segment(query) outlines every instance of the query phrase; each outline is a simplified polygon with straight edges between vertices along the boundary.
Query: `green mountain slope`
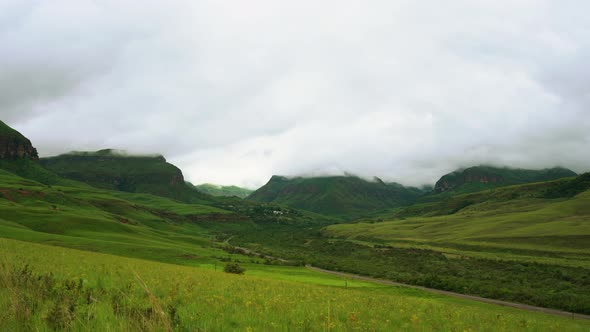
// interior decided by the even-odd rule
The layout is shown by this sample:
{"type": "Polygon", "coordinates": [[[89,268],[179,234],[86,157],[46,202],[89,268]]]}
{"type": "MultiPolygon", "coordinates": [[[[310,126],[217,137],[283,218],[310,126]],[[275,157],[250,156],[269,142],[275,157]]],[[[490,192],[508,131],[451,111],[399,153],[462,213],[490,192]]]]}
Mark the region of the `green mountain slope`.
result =
{"type": "Polygon", "coordinates": [[[159,155],[151,156],[132,156],[110,149],[106,149],[95,152],[74,152],[50,158],[42,158],[40,162],[45,168],[65,178],[86,183],[97,188],[135,193],[146,193],[170,198],[189,203],[204,203],[212,201],[211,197],[196,190],[185,183],[181,170],[166,161],[164,157],[159,155]]]}
{"type": "Polygon", "coordinates": [[[502,187],[483,191],[478,191],[470,193],[458,193],[448,192],[443,194],[423,196],[413,205],[399,209],[381,211],[371,216],[383,219],[402,218],[418,216],[426,217],[451,215],[461,211],[473,205],[484,203],[489,203],[508,202],[523,199],[570,198],[580,193],[590,189],[590,172],[576,177],[559,179],[557,180],[502,187]]]}
{"type": "Polygon", "coordinates": [[[63,184],[69,182],[60,178],[55,174],[45,169],[39,164],[37,151],[33,146],[30,140],[0,120],[0,168],[27,178],[33,179],[37,181],[48,185],[61,183],[63,184]]]}
{"type": "Polygon", "coordinates": [[[196,255],[201,252],[206,257],[217,252],[220,256],[223,252],[212,245],[207,227],[222,222],[234,221],[238,223],[247,222],[247,218],[225,210],[206,205],[192,204],[185,204],[159,196],[103,190],[88,186],[78,187],[56,185],[49,187],[38,182],[20,177],[12,173],[0,170],[0,233],[2,237],[35,242],[41,242],[66,247],[169,262],[183,263],[191,260],[182,255],[196,255]]]}
{"type": "Polygon", "coordinates": [[[445,175],[435,184],[435,193],[453,192],[454,193],[464,193],[473,192],[505,186],[537,182],[548,181],[569,177],[573,177],[578,174],[568,169],[562,168],[555,168],[539,170],[516,169],[510,168],[502,168],[487,166],[477,166],[459,170],[445,175]]]}
{"type": "Polygon", "coordinates": [[[465,244],[478,245],[484,247],[513,248],[516,254],[516,248],[544,251],[559,251],[566,256],[568,252],[574,256],[578,256],[580,264],[590,266],[590,222],[590,183],[586,183],[585,190],[572,197],[547,198],[547,193],[572,185],[577,186],[581,179],[588,178],[589,173],[573,179],[500,188],[488,192],[462,195],[456,196],[444,202],[411,206],[385,218],[389,221],[329,226],[328,231],[333,235],[392,241],[411,241],[408,243],[438,245],[465,244]],[[462,207],[454,211],[450,211],[454,207],[462,207]]]}
{"type": "Polygon", "coordinates": [[[0,122],[0,159],[25,159],[38,160],[38,155],[36,149],[32,145],[29,139],[28,139],[20,133],[1,121],[0,122]]]}
{"type": "Polygon", "coordinates": [[[353,176],[340,176],[305,178],[301,177],[293,178],[278,176],[273,176],[267,184],[250,195],[247,199],[252,201],[278,204],[315,212],[317,213],[349,219],[377,210],[411,204],[421,193],[417,188],[407,188],[395,183],[385,183],[379,179],[369,181],[353,176]]]}
{"type": "Polygon", "coordinates": [[[189,183],[191,185],[196,189],[201,192],[209,195],[216,196],[235,196],[241,198],[245,198],[250,195],[254,191],[249,189],[243,188],[236,186],[224,186],[212,184],[207,184],[193,185],[189,183]]]}

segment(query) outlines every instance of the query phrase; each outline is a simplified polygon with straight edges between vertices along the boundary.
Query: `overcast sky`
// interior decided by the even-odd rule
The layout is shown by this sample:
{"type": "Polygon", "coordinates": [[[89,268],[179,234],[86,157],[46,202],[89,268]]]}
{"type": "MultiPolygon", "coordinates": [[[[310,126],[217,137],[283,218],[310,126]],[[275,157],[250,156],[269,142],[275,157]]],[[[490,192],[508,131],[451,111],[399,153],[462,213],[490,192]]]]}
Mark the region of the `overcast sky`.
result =
{"type": "Polygon", "coordinates": [[[339,174],[349,172],[414,185],[434,182],[443,174],[463,165],[488,164],[541,168],[562,165],[579,172],[590,170],[590,0],[457,0],[439,1],[361,0],[300,0],[296,1],[252,0],[123,1],[119,0],[0,0],[0,118],[28,136],[44,157],[73,150],[122,149],[137,153],[161,153],[184,171],[186,178],[194,183],[208,182],[256,187],[265,183],[272,174],[339,174]]]}

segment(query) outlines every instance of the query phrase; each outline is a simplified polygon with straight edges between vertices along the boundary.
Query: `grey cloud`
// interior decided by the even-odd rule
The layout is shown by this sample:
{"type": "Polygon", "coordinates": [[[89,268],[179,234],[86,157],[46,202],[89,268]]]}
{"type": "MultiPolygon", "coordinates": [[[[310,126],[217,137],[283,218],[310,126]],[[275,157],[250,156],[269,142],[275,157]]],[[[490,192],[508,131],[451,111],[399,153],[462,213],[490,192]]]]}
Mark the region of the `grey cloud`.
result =
{"type": "Polygon", "coordinates": [[[590,163],[585,157],[590,137],[588,54],[590,25],[584,16],[590,7],[585,1],[447,1],[444,5],[434,1],[315,1],[281,2],[268,0],[240,1],[66,1],[0,0],[0,117],[28,135],[44,155],[87,149],[116,148],[138,153],[161,153],[184,169],[190,181],[259,186],[273,174],[343,174],[347,172],[415,185],[434,182],[440,175],[458,167],[484,163],[522,167],[548,167],[559,164],[580,172],[590,170],[590,163]]]}

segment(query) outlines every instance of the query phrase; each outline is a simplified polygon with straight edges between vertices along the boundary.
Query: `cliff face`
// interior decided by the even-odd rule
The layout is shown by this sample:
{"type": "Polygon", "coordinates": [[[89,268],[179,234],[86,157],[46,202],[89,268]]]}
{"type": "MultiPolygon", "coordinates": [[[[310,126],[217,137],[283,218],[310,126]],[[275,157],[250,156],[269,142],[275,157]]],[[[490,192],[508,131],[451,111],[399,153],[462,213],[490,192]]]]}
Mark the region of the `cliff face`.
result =
{"type": "Polygon", "coordinates": [[[29,139],[25,137],[17,131],[9,127],[0,120],[0,159],[25,159],[38,160],[38,154],[36,149],[32,145],[29,139]]]}
{"type": "Polygon", "coordinates": [[[504,182],[504,180],[502,176],[495,174],[463,174],[453,177],[444,177],[436,183],[435,188],[435,192],[441,192],[448,191],[467,183],[494,184],[500,184],[504,182]]]}

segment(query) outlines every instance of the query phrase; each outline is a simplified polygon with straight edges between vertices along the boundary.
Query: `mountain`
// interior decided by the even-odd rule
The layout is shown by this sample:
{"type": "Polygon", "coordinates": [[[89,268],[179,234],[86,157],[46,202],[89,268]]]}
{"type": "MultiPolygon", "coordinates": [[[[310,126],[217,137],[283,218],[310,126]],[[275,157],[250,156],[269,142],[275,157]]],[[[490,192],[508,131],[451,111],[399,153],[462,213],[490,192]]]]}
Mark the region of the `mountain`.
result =
{"type": "Polygon", "coordinates": [[[0,159],[25,159],[38,160],[38,155],[37,151],[32,145],[31,141],[24,136],[19,132],[8,126],[4,122],[0,121],[0,159]]]}
{"type": "Polygon", "coordinates": [[[20,133],[0,120],[0,168],[23,177],[35,180],[44,184],[54,184],[63,183],[63,180],[53,173],[48,171],[41,166],[38,161],[39,160],[37,151],[33,146],[30,140],[20,133]]]}
{"type": "Polygon", "coordinates": [[[86,183],[97,188],[136,193],[146,193],[170,198],[189,203],[200,203],[209,201],[211,197],[198,191],[186,184],[181,170],[168,162],[162,155],[142,156],[129,155],[123,152],[111,149],[106,149],[95,152],[73,152],[49,158],[43,158],[39,161],[45,168],[64,178],[86,183]]]}
{"type": "Polygon", "coordinates": [[[562,168],[555,168],[539,170],[516,169],[510,168],[502,168],[487,166],[477,166],[459,170],[445,175],[435,184],[434,193],[443,193],[447,192],[460,193],[467,193],[472,192],[505,186],[546,181],[569,177],[574,177],[578,174],[568,169],[562,168]]]}
{"type": "Polygon", "coordinates": [[[410,204],[422,193],[419,189],[405,187],[396,183],[386,183],[376,177],[372,182],[353,176],[337,176],[304,178],[304,177],[289,178],[281,176],[273,176],[268,183],[246,198],[251,201],[279,204],[327,215],[340,217],[348,219],[355,217],[377,210],[402,206],[410,204]]]}
{"type": "Polygon", "coordinates": [[[236,186],[224,186],[212,184],[207,183],[198,185],[192,185],[191,183],[187,183],[193,186],[197,190],[203,193],[208,194],[214,196],[235,196],[241,198],[245,198],[250,195],[254,191],[249,189],[243,188],[236,186]]]}

